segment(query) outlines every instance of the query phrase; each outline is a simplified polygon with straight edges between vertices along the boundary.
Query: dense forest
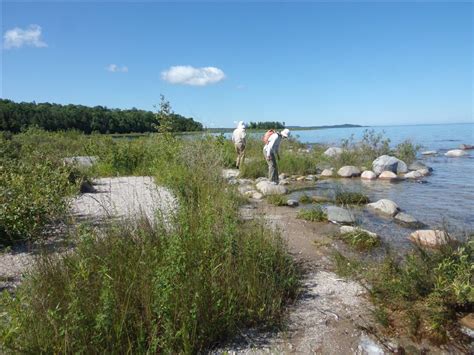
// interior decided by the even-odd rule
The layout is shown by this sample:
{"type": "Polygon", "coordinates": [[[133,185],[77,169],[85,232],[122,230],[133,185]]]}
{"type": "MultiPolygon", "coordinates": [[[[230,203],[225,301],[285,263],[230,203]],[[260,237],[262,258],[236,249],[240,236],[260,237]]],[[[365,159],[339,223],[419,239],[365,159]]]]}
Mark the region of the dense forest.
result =
{"type": "Polygon", "coordinates": [[[246,128],[253,129],[281,129],[285,128],[285,123],[283,122],[271,121],[268,121],[264,122],[249,122],[248,127],[246,128]]]}
{"type": "MultiPolygon", "coordinates": [[[[0,99],[0,130],[17,133],[31,126],[35,126],[50,131],[54,131],[75,129],[88,134],[93,132],[108,133],[134,133],[153,132],[158,130],[160,125],[159,116],[153,112],[133,108],[128,110],[112,109],[101,106],[90,107],[79,105],[65,105],[46,103],[16,103],[10,100],[0,99]]],[[[174,132],[199,131],[203,130],[203,124],[175,113],[170,113],[167,117],[167,124],[174,132]]]]}

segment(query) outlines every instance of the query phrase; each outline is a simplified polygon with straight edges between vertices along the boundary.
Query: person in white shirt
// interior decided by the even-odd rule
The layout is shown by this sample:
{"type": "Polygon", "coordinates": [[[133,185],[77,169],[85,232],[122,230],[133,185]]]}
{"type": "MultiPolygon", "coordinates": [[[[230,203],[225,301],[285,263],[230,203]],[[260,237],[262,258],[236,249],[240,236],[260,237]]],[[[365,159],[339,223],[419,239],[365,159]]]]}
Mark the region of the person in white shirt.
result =
{"type": "Polygon", "coordinates": [[[268,140],[268,143],[264,146],[263,150],[265,158],[267,162],[269,170],[269,179],[278,185],[279,179],[278,169],[276,157],[280,160],[279,152],[279,148],[282,138],[288,138],[290,134],[290,129],[283,129],[280,133],[276,132],[271,135],[268,140]]]}
{"type": "Polygon", "coordinates": [[[246,135],[245,124],[243,121],[239,121],[237,127],[233,132],[232,136],[232,140],[234,144],[235,148],[237,154],[236,165],[239,170],[242,165],[245,157],[246,135]]]}

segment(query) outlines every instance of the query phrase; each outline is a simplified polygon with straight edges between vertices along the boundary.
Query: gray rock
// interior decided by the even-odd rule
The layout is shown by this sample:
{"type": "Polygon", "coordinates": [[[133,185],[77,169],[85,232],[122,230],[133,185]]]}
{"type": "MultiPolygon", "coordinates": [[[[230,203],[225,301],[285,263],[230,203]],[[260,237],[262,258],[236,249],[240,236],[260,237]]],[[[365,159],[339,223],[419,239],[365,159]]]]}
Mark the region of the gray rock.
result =
{"type": "Polygon", "coordinates": [[[324,169],[321,173],[320,175],[323,177],[332,177],[334,173],[333,169],[332,168],[330,169],[324,169]]]}
{"type": "Polygon", "coordinates": [[[305,180],[308,181],[315,181],[316,179],[317,178],[313,175],[310,175],[306,176],[305,180]]]}
{"type": "Polygon", "coordinates": [[[89,168],[96,164],[98,160],[98,157],[94,156],[76,156],[72,157],[67,157],[63,159],[64,164],[69,165],[70,165],[82,168],[89,168]]]}
{"type": "Polygon", "coordinates": [[[337,174],[342,177],[347,178],[355,177],[360,176],[361,172],[360,171],[357,167],[353,166],[343,166],[345,167],[341,167],[338,171],[337,174]]]}
{"type": "Polygon", "coordinates": [[[408,214],[403,212],[398,212],[394,218],[395,222],[396,222],[404,226],[411,228],[421,228],[425,225],[419,221],[412,216],[408,214]]]}
{"type": "Polygon", "coordinates": [[[423,177],[424,176],[421,172],[417,171],[411,171],[407,173],[403,176],[407,179],[419,179],[423,177]]]}
{"type": "Polygon", "coordinates": [[[431,150],[427,151],[421,152],[422,155],[436,155],[437,153],[437,151],[435,150],[431,150]]]}
{"type": "Polygon", "coordinates": [[[275,184],[272,182],[266,181],[262,181],[258,183],[257,183],[256,187],[264,196],[273,195],[283,195],[287,193],[287,189],[284,186],[275,184]]]}
{"type": "Polygon", "coordinates": [[[453,149],[455,150],[450,150],[444,154],[447,157],[460,157],[468,155],[469,154],[465,151],[460,149],[453,149]]]}
{"type": "Polygon", "coordinates": [[[254,182],[253,180],[249,179],[237,179],[238,184],[241,185],[246,185],[253,184],[254,182]]]}
{"type": "Polygon", "coordinates": [[[250,191],[255,191],[254,187],[251,185],[240,185],[238,188],[239,193],[243,195],[244,195],[250,191]]]}
{"type": "Polygon", "coordinates": [[[474,149],[474,145],[465,144],[461,144],[459,148],[459,149],[464,150],[472,150],[474,149]]]}
{"type": "Polygon", "coordinates": [[[378,177],[376,175],[373,171],[367,170],[362,172],[361,178],[367,180],[374,180],[378,177]]]}
{"type": "Polygon", "coordinates": [[[398,213],[399,209],[398,205],[394,202],[390,200],[386,199],[382,199],[376,202],[367,204],[367,207],[371,208],[379,212],[393,217],[394,216],[398,213]]]}
{"type": "Polygon", "coordinates": [[[222,177],[227,180],[234,179],[236,179],[239,175],[239,170],[237,169],[223,169],[222,172],[222,177]]]}
{"type": "Polygon", "coordinates": [[[267,177],[260,177],[256,179],[255,182],[258,183],[264,181],[269,181],[267,177]]]}
{"type": "Polygon", "coordinates": [[[330,147],[322,154],[329,157],[336,157],[342,154],[343,150],[342,148],[336,147],[330,147]]]}
{"type": "Polygon", "coordinates": [[[299,205],[299,202],[298,201],[293,199],[289,199],[287,202],[287,206],[291,207],[295,207],[299,205]]]}
{"type": "Polygon", "coordinates": [[[379,179],[384,180],[395,180],[399,177],[396,174],[390,171],[384,171],[379,175],[379,179]]]}
{"type": "Polygon", "coordinates": [[[279,175],[279,179],[281,180],[286,179],[288,178],[288,174],[282,173],[279,175]]]}
{"type": "Polygon", "coordinates": [[[287,179],[282,179],[279,181],[279,185],[281,185],[285,186],[290,184],[290,181],[287,179]]]}
{"type": "Polygon", "coordinates": [[[449,240],[449,238],[446,232],[439,230],[418,230],[410,234],[409,239],[415,243],[423,246],[435,248],[447,244],[449,240]]]}
{"type": "Polygon", "coordinates": [[[408,166],[408,170],[413,171],[424,169],[427,169],[431,171],[434,170],[430,167],[429,167],[423,163],[419,161],[415,161],[408,166]]]}
{"type": "Polygon", "coordinates": [[[430,175],[432,170],[426,169],[419,169],[421,170],[419,170],[415,171],[423,176],[427,176],[430,175]]]}
{"type": "Polygon", "coordinates": [[[251,197],[256,200],[260,200],[263,199],[263,194],[259,192],[255,191],[252,195],[251,197]]]}
{"type": "Polygon", "coordinates": [[[372,170],[378,175],[385,171],[390,171],[397,174],[407,173],[408,169],[407,165],[399,159],[393,156],[383,155],[374,160],[372,166],[372,170]]]}
{"type": "Polygon", "coordinates": [[[355,223],[355,219],[352,213],[349,211],[343,208],[335,206],[329,206],[325,208],[328,218],[329,221],[342,224],[351,224],[355,223]]]}

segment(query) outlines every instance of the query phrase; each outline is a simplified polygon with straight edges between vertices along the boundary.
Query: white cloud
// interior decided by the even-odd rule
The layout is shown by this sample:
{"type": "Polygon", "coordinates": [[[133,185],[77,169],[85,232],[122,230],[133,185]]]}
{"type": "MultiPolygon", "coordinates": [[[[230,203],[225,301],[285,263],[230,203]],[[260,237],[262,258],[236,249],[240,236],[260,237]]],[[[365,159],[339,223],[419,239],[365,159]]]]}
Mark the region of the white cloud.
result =
{"type": "Polygon", "coordinates": [[[41,37],[42,33],[42,29],[39,25],[31,24],[27,29],[23,29],[16,27],[12,29],[6,31],[4,35],[4,48],[7,49],[16,48],[20,48],[24,46],[37,47],[35,48],[47,47],[47,44],[43,41],[41,37]]]}
{"type": "Polygon", "coordinates": [[[207,67],[197,68],[190,66],[173,66],[166,70],[161,73],[161,78],[166,81],[173,84],[180,84],[196,86],[204,86],[216,83],[223,80],[225,76],[224,72],[220,69],[215,67],[207,67]]]}
{"type": "Polygon", "coordinates": [[[106,69],[107,71],[112,72],[128,72],[128,68],[127,66],[123,66],[121,67],[115,64],[111,64],[106,67],[106,69]]]}

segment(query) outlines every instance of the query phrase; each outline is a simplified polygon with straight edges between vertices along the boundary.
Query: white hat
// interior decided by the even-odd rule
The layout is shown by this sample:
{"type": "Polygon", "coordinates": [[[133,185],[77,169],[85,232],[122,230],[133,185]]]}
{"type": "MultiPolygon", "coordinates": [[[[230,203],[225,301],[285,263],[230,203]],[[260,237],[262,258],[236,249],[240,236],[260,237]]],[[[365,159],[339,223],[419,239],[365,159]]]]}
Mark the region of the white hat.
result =
{"type": "Polygon", "coordinates": [[[244,121],[239,121],[237,125],[237,128],[243,129],[245,128],[245,124],[244,121]]]}
{"type": "Polygon", "coordinates": [[[285,130],[284,128],[281,132],[281,135],[286,138],[288,138],[290,135],[290,130],[285,128],[285,130]]]}

